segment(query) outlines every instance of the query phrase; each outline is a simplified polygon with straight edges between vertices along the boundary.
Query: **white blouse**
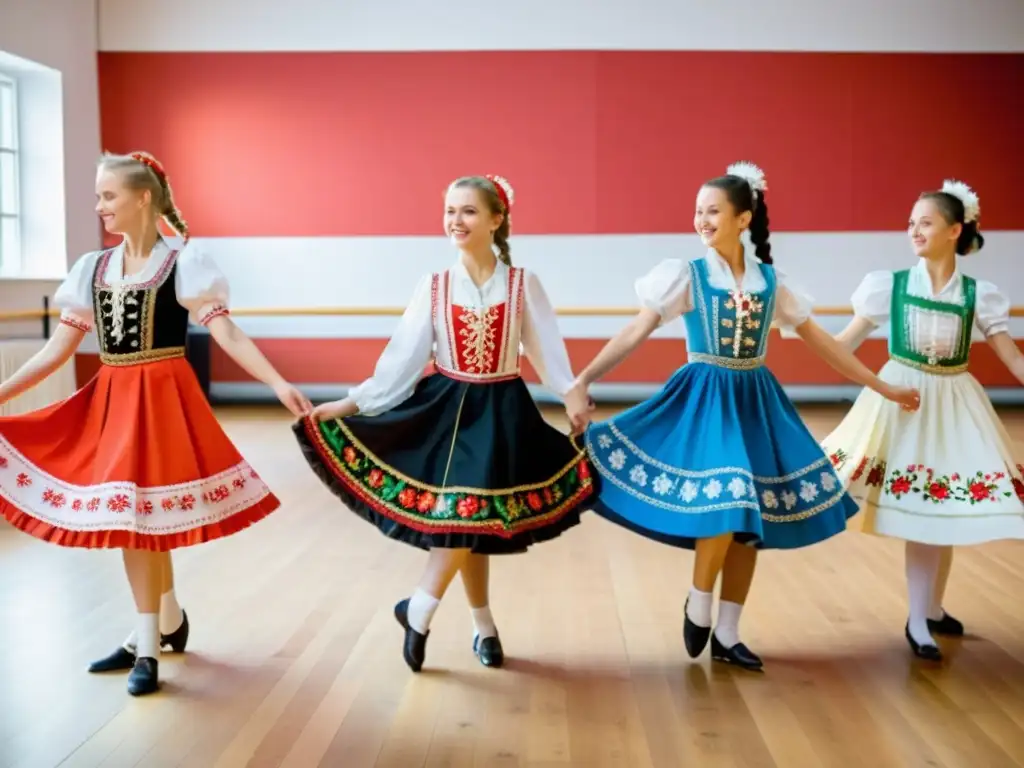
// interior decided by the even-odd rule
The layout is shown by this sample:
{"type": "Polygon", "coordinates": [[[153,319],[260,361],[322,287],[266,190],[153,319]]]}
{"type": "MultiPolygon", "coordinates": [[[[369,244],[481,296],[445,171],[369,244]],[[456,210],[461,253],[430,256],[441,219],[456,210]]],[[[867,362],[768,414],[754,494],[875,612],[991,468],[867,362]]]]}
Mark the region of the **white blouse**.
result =
{"type": "MultiPolygon", "coordinates": [[[[229,289],[227,280],[208,252],[193,242],[189,242],[179,252],[176,263],[175,286],[178,302],[189,311],[193,322],[203,322],[228,307],[229,289]]],[[[93,303],[93,281],[97,261],[105,250],[86,253],[73,264],[67,277],[54,295],[54,304],[62,310],[61,319],[85,330],[91,330],[94,324],[93,303]]],[[[156,243],[143,269],[127,277],[123,277],[124,242],[114,248],[103,278],[111,286],[122,284],[128,286],[148,283],[157,277],[173,249],[161,238],[156,243]]]]}
{"type": "MultiPolygon", "coordinates": [[[[961,343],[962,325],[961,318],[952,314],[907,306],[910,329],[908,341],[916,352],[933,354],[941,358],[953,356],[961,343]]],[[[893,271],[874,271],[866,275],[851,298],[855,316],[864,318],[877,327],[889,322],[894,279],[893,271]]],[[[974,325],[986,338],[1009,330],[1010,299],[993,284],[976,278],[974,325]]],[[[937,294],[933,292],[925,261],[922,257],[910,271],[906,288],[912,296],[963,306],[962,274],[958,267],[948,282],[937,294]]]]}
{"type": "Polygon", "coordinates": [[[528,358],[545,386],[562,398],[572,388],[574,380],[567,352],[558,327],[556,314],[538,277],[528,270],[520,269],[518,279],[503,262],[498,262],[492,275],[480,288],[475,284],[460,260],[445,273],[424,276],[415,287],[412,298],[370,377],[347,393],[364,415],[375,415],[394,408],[411,395],[429,363],[474,381],[466,362],[466,350],[489,359],[479,368],[490,370],[489,377],[518,375],[520,349],[528,358]],[[504,331],[499,328],[500,316],[509,318],[504,331]],[[511,345],[507,355],[502,351],[505,344],[511,345]]]}
{"type": "MultiPolygon", "coordinates": [[[[635,290],[642,306],[659,313],[664,324],[692,310],[695,306],[688,261],[680,259],[665,259],[636,281],[635,290]]],[[[759,292],[768,288],[760,267],[761,263],[750,249],[745,249],[744,262],[745,267],[741,285],[737,285],[734,273],[726,260],[711,247],[703,258],[708,264],[708,281],[713,288],[730,291],[759,292]]],[[[787,330],[796,328],[811,317],[813,306],[812,298],[794,285],[783,271],[774,266],[777,286],[774,325],[787,330]]]]}

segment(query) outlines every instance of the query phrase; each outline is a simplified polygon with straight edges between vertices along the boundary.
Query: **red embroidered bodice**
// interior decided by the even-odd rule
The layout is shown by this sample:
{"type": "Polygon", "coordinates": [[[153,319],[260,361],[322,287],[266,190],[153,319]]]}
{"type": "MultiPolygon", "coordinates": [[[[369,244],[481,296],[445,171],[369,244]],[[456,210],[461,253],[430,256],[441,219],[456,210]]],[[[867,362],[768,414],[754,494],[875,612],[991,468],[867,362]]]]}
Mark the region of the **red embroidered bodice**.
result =
{"type": "Polygon", "coordinates": [[[454,378],[470,381],[497,381],[515,378],[520,375],[520,337],[523,309],[523,284],[521,268],[510,268],[508,277],[504,301],[484,308],[467,307],[453,303],[450,275],[448,271],[433,276],[432,291],[432,308],[437,339],[445,341],[436,345],[434,363],[439,371],[454,378]]]}

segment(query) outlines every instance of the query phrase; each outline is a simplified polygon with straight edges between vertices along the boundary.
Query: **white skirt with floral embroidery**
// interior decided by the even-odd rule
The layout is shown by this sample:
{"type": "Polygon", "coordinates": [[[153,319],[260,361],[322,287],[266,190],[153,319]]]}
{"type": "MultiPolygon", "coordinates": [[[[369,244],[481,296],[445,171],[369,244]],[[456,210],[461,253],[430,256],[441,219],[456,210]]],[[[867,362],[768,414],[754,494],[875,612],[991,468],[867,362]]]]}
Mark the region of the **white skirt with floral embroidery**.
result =
{"type": "Polygon", "coordinates": [[[913,414],[866,388],[842,422],[822,443],[851,495],[863,506],[860,514],[850,522],[853,529],[859,520],[865,532],[933,545],[969,545],[1002,539],[1024,539],[1024,469],[1013,454],[1013,444],[983,388],[970,373],[943,375],[929,373],[889,360],[878,375],[894,385],[917,388],[921,394],[921,408],[913,414]]]}

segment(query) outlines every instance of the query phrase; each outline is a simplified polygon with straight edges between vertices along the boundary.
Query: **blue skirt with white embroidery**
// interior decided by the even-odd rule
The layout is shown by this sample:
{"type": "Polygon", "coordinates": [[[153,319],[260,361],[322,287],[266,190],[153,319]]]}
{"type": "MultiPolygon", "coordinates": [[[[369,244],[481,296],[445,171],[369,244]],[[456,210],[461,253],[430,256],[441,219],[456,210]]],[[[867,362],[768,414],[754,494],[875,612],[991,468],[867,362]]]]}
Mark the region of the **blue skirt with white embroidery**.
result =
{"type": "Polygon", "coordinates": [[[764,366],[751,370],[734,370],[702,362],[690,362],[679,369],[656,395],[604,422],[593,422],[586,432],[586,447],[600,478],[598,495],[591,508],[599,515],[651,539],[692,550],[695,540],[732,532],[738,542],[765,549],[793,549],[815,544],[844,531],[847,519],[858,513],[857,504],[845,491],[827,455],[805,425],[774,375],[764,366]]]}

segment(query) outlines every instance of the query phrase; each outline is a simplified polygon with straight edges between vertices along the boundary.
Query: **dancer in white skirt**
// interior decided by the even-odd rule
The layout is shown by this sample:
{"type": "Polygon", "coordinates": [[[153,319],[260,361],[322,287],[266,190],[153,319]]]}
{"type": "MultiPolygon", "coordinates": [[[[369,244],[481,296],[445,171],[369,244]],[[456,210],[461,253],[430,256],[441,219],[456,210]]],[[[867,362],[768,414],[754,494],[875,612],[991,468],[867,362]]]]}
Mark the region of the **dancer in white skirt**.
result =
{"type": "Polygon", "coordinates": [[[878,375],[894,385],[920,389],[921,408],[909,413],[866,388],[842,422],[823,444],[852,496],[862,504],[862,531],[906,540],[909,619],[904,633],[916,656],[937,662],[943,657],[932,635],[963,635],[963,624],[945,612],[942,603],[955,545],[971,545],[1001,539],[1024,539],[1024,469],[1014,456],[1011,440],[979,382],[967,371],[972,329],[977,328],[1011,372],[1024,384],[1024,357],[1009,334],[1009,298],[991,283],[961,274],[956,258],[978,251],[985,242],[978,230],[980,208],[977,196],[965,183],[946,181],[941,191],[924,193],[913,207],[908,231],[919,263],[909,270],[869,272],[852,297],[855,318],[837,338],[854,350],[875,328],[889,322],[889,359],[878,375]]]}

